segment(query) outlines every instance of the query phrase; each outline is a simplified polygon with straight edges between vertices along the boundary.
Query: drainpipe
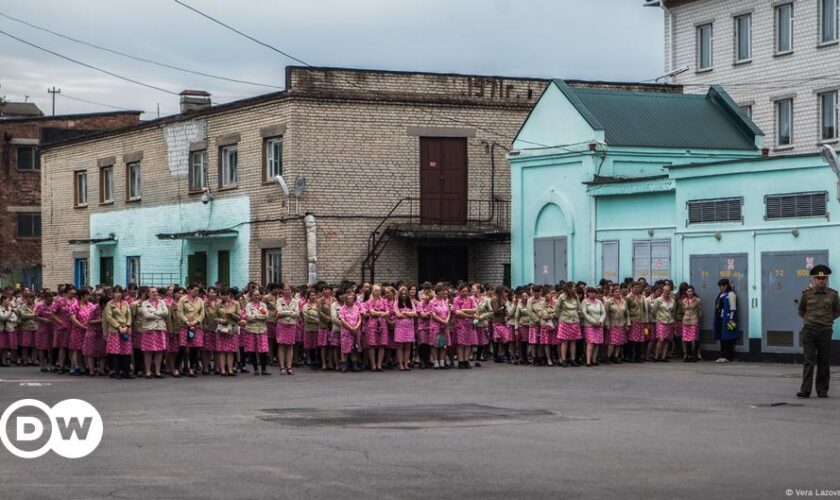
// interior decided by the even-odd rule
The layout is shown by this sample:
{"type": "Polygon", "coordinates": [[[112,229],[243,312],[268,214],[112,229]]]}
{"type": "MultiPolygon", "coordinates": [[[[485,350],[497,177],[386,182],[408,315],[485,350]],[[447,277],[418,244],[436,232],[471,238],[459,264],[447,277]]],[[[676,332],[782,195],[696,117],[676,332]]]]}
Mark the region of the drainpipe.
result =
{"type": "Polygon", "coordinates": [[[304,220],[306,235],[307,261],[308,263],[308,285],[314,285],[317,281],[317,248],[316,225],[315,216],[308,212],[305,216],[304,220]]]}
{"type": "MultiPolygon", "coordinates": [[[[675,62],[674,37],[674,15],[665,4],[665,0],[661,0],[660,5],[664,13],[668,20],[668,28],[667,45],[669,53],[669,57],[667,63],[668,67],[667,68],[666,74],[670,74],[674,70],[675,62]]],[[[674,79],[671,76],[669,80],[674,79]]],[[[673,83],[669,81],[665,83],[673,83]]]]}

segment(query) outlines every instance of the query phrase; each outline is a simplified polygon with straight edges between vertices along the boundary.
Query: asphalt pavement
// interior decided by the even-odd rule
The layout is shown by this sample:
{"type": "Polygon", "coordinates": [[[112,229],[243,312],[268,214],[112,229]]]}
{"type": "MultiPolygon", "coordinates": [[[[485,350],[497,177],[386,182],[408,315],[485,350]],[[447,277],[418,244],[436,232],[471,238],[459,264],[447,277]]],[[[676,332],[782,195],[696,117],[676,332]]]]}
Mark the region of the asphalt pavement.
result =
{"type": "Polygon", "coordinates": [[[537,368],[490,364],[478,369],[344,374],[300,370],[293,376],[254,377],[177,379],[122,381],[41,374],[36,368],[0,368],[0,411],[21,398],[34,398],[51,405],[68,398],[80,398],[94,405],[103,417],[104,437],[92,455],[74,461],[51,453],[33,460],[17,459],[0,446],[0,498],[41,499],[143,498],[147,499],[376,498],[414,499],[441,498],[788,498],[788,490],[833,490],[840,494],[837,451],[840,443],[840,398],[796,400],[801,367],[790,365],[731,363],[669,363],[582,368],[537,368]]]}

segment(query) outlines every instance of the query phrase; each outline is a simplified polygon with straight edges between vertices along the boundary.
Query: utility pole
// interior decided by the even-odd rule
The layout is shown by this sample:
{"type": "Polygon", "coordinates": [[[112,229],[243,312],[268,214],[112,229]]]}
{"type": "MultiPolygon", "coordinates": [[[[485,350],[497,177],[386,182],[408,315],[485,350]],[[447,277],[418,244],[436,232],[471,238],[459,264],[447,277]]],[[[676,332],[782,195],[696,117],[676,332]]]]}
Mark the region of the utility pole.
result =
{"type": "Polygon", "coordinates": [[[52,116],[55,116],[55,100],[56,94],[60,94],[61,93],[61,89],[56,89],[54,85],[52,88],[47,90],[51,95],[52,99],[52,116]]]}

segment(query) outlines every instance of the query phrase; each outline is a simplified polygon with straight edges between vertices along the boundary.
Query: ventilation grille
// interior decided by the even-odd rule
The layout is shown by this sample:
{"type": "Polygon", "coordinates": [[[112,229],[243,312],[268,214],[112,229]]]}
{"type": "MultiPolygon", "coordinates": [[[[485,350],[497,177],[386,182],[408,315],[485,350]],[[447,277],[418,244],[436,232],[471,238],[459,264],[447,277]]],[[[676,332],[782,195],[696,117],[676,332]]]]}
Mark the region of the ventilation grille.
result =
{"type": "Polygon", "coordinates": [[[766,334],[767,344],[770,347],[794,347],[794,331],[778,331],[768,330],[766,334]]]}
{"type": "Polygon", "coordinates": [[[827,212],[827,192],[818,192],[816,193],[799,193],[779,195],[771,195],[766,197],[766,219],[775,219],[820,216],[825,216],[827,212]]]}
{"type": "Polygon", "coordinates": [[[725,199],[688,201],[689,223],[731,222],[740,222],[742,219],[742,198],[729,198],[725,199]]]}

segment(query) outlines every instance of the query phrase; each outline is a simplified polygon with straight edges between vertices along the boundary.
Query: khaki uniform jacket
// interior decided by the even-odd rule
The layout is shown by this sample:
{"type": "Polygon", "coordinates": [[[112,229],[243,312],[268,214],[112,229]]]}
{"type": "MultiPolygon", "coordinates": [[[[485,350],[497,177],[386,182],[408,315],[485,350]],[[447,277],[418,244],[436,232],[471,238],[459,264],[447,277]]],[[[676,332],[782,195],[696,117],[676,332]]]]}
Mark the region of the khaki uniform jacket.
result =
{"type": "Polygon", "coordinates": [[[270,293],[265,295],[261,298],[262,302],[266,304],[269,314],[267,321],[267,323],[275,323],[277,319],[276,312],[277,314],[276,305],[280,297],[270,293]]]}
{"type": "Polygon", "coordinates": [[[261,302],[255,305],[254,303],[250,302],[244,307],[244,318],[246,322],[245,331],[250,333],[261,334],[267,334],[267,328],[266,321],[268,317],[268,309],[266,305],[261,302]]]}
{"type": "Polygon", "coordinates": [[[581,302],[576,296],[567,298],[565,294],[561,294],[558,298],[555,307],[555,315],[557,316],[560,323],[578,323],[580,320],[580,314],[581,302]]]}
{"type": "Polygon", "coordinates": [[[118,333],[120,327],[124,326],[130,328],[132,324],[131,306],[126,301],[122,301],[118,306],[114,301],[108,301],[102,314],[103,328],[103,334],[106,335],[110,333],[118,333]]]}
{"type": "Polygon", "coordinates": [[[531,320],[531,325],[543,325],[549,318],[551,314],[548,308],[547,303],[545,298],[536,299],[534,298],[529,298],[527,304],[527,313],[531,320]]]}
{"type": "Polygon", "coordinates": [[[0,328],[8,332],[14,332],[16,328],[19,321],[17,313],[15,309],[11,307],[7,308],[0,307],[0,328]]]}
{"type": "Polygon", "coordinates": [[[605,326],[629,326],[630,322],[630,318],[628,308],[628,300],[622,297],[621,299],[617,300],[611,297],[604,300],[607,311],[607,316],[605,326]]]}
{"type": "Polygon", "coordinates": [[[701,317],[702,309],[700,298],[695,296],[690,303],[687,298],[681,300],[680,308],[683,314],[682,323],[688,325],[695,325],[699,323],[701,317]]]}
{"type": "Polygon", "coordinates": [[[626,296],[626,303],[628,312],[629,320],[631,323],[647,323],[647,302],[644,296],[640,294],[636,299],[632,293],[626,296]]]}
{"type": "Polygon", "coordinates": [[[655,299],[652,305],[651,312],[652,320],[656,323],[671,324],[675,322],[675,316],[676,302],[673,298],[666,302],[661,296],[660,298],[655,299]]]}
{"type": "Polygon", "coordinates": [[[177,307],[177,316],[182,326],[186,324],[189,321],[197,321],[199,325],[203,324],[205,313],[204,301],[200,298],[196,298],[195,300],[190,300],[189,297],[185,295],[179,301],[177,307]]]}
{"type": "Polygon", "coordinates": [[[17,309],[17,314],[20,321],[20,329],[24,331],[36,331],[38,328],[38,324],[35,318],[34,307],[29,305],[24,302],[17,309]]]}
{"type": "Polygon", "coordinates": [[[319,318],[319,329],[325,329],[332,328],[333,324],[332,311],[332,307],[337,301],[334,297],[330,303],[325,303],[324,298],[319,298],[317,302],[318,306],[319,318]]]}
{"type": "Polygon", "coordinates": [[[227,303],[220,302],[215,312],[217,324],[234,327],[238,326],[237,324],[240,320],[240,316],[241,310],[238,302],[234,300],[227,303]]]}
{"type": "Polygon", "coordinates": [[[304,320],[304,332],[314,332],[318,331],[320,323],[319,305],[316,301],[315,305],[307,302],[303,305],[302,312],[304,320]]]}
{"type": "Polygon", "coordinates": [[[136,311],[139,313],[141,321],[139,331],[149,331],[158,330],[167,331],[167,321],[169,314],[168,308],[163,300],[160,298],[155,306],[148,300],[144,301],[136,306],[136,311]]]}
{"type": "Polygon", "coordinates": [[[276,311],[276,321],[278,324],[291,325],[297,324],[300,313],[299,301],[292,296],[288,305],[284,297],[280,297],[276,301],[275,307],[276,311]]]}
{"type": "Polygon", "coordinates": [[[599,300],[590,301],[585,299],[581,303],[582,324],[585,326],[603,326],[606,316],[606,310],[603,303],[599,300]]]}
{"type": "Polygon", "coordinates": [[[527,309],[527,302],[523,303],[517,299],[518,327],[528,327],[533,323],[527,309]]]}

